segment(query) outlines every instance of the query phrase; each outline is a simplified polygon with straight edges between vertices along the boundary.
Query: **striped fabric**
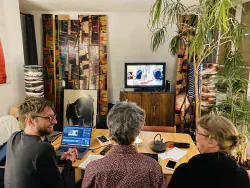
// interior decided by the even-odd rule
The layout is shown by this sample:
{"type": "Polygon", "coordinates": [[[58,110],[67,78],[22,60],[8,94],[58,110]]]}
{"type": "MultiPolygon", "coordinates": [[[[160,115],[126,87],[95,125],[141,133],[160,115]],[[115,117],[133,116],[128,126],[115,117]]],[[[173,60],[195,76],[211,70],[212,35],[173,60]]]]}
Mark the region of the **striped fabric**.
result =
{"type": "MultiPolygon", "coordinates": [[[[189,65],[188,80],[188,96],[194,99],[195,97],[195,82],[194,71],[194,67],[193,62],[190,62],[189,65]]],[[[200,95],[200,82],[199,80],[198,89],[200,95]]],[[[199,68],[199,73],[201,70],[201,65],[199,68]]]]}

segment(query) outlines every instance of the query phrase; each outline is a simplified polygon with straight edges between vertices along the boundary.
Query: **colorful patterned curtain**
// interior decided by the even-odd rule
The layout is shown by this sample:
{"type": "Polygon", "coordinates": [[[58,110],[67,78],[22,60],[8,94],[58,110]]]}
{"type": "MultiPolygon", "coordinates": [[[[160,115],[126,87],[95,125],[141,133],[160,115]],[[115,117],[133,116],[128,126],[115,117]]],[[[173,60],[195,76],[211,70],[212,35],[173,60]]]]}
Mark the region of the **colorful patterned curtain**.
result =
{"type": "Polygon", "coordinates": [[[102,115],[106,115],[108,111],[107,77],[107,16],[103,15],[79,15],[77,20],[70,20],[69,15],[56,15],[54,20],[52,14],[43,14],[44,60],[43,68],[44,66],[45,98],[46,98],[56,103],[57,113],[61,116],[58,120],[62,123],[63,105],[63,93],[64,89],[98,90],[98,114],[102,115]]]}
{"type": "MultiPolygon", "coordinates": [[[[176,86],[176,94],[175,117],[175,125],[181,127],[181,131],[189,131],[190,126],[194,123],[194,115],[195,111],[194,104],[194,98],[195,94],[194,85],[194,71],[192,62],[188,62],[189,56],[188,57],[189,49],[189,42],[192,35],[187,35],[180,41],[179,50],[177,53],[177,59],[176,86]]],[[[188,25],[186,24],[191,23],[192,23],[191,20],[194,19],[192,15],[183,15],[185,16],[180,16],[180,22],[178,23],[187,23],[182,25],[179,32],[183,32],[187,29],[188,25]]]]}

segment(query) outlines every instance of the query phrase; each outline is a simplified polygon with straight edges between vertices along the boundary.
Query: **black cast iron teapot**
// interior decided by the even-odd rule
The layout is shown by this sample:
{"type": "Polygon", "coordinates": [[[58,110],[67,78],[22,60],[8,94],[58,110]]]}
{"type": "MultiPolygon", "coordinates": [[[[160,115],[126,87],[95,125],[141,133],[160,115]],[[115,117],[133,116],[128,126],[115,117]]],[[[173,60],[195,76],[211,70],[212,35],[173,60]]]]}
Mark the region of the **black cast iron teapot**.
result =
{"type": "Polygon", "coordinates": [[[154,151],[158,153],[163,152],[166,150],[166,143],[164,143],[162,137],[161,139],[161,134],[158,133],[154,138],[154,141],[150,142],[150,148],[154,151]],[[157,135],[158,136],[160,137],[160,140],[156,140],[157,135]]]}

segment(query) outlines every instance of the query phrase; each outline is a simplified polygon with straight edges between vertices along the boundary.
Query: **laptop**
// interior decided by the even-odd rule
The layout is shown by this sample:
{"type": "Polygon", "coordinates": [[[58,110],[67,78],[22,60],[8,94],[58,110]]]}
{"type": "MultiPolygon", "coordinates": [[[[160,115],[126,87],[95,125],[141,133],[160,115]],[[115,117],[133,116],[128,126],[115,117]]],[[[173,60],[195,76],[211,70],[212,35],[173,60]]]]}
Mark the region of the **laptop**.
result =
{"type": "Polygon", "coordinates": [[[84,158],[83,157],[88,150],[90,146],[91,137],[92,127],[74,126],[64,126],[63,134],[62,137],[61,146],[56,150],[56,154],[60,156],[70,148],[76,148],[78,151],[78,159],[84,158]]]}

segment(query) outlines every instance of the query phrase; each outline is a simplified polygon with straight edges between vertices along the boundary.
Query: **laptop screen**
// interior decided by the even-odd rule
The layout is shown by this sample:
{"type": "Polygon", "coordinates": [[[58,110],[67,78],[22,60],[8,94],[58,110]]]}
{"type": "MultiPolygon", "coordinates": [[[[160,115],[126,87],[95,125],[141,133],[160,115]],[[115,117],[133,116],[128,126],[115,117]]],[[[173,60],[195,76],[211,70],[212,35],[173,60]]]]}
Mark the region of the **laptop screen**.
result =
{"type": "Polygon", "coordinates": [[[62,145],[68,145],[84,147],[88,147],[90,146],[90,142],[91,138],[92,127],[73,126],[64,126],[64,128],[62,140],[62,145]]]}

